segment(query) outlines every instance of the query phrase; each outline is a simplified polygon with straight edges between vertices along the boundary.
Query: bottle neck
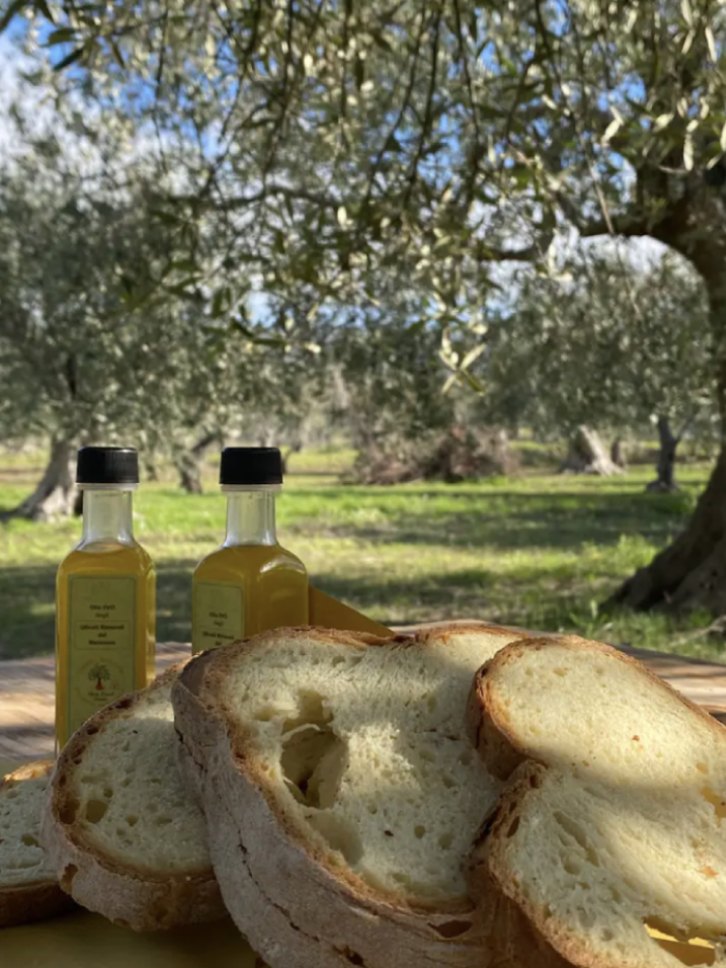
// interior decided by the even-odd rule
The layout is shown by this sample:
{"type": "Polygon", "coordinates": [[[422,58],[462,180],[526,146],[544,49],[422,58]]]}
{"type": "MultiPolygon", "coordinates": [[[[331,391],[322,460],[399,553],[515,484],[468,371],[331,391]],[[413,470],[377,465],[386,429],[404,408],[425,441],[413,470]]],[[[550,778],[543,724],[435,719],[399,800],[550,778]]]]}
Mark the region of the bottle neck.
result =
{"type": "Polygon", "coordinates": [[[275,516],[275,490],[241,490],[227,492],[227,528],[223,547],[239,545],[273,545],[277,544],[275,516]]]}
{"type": "Polygon", "coordinates": [[[83,531],[81,545],[105,541],[127,544],[133,544],[132,505],[132,490],[126,490],[85,488],[83,494],[83,531]]]}

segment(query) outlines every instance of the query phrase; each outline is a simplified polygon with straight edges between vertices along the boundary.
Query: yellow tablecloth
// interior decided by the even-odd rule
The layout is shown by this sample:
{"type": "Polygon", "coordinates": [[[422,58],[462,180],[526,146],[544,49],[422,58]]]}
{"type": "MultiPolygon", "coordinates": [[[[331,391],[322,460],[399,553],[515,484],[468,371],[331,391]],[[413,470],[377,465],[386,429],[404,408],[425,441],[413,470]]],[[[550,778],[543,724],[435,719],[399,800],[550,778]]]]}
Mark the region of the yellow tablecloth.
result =
{"type": "Polygon", "coordinates": [[[83,911],[37,923],[0,930],[0,965],[4,968],[255,968],[255,955],[231,922],[227,921],[150,934],[138,934],[112,924],[101,917],[83,911]]]}
{"type": "MultiPolygon", "coordinates": [[[[193,926],[168,932],[138,934],[112,924],[100,916],[80,911],[44,921],[0,930],[0,968],[231,968],[255,968],[255,955],[230,921],[193,926]]],[[[0,759],[0,777],[20,764],[0,759]]]]}

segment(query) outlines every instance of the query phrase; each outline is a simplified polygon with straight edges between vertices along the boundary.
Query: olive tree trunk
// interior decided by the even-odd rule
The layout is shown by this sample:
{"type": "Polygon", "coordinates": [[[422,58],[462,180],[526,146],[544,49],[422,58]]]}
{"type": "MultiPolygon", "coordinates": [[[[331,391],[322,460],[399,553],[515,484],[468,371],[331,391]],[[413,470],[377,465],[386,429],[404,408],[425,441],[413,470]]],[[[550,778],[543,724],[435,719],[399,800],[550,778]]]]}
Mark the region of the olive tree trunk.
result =
{"type": "Polygon", "coordinates": [[[619,588],[606,604],[627,606],[637,609],[649,609],[660,606],[681,609],[703,607],[718,615],[726,613],[726,447],[722,448],[709,481],[685,530],[647,566],[640,569],[619,588]]]}
{"type": "Polygon", "coordinates": [[[203,457],[209,447],[214,443],[219,441],[218,434],[210,433],[204,436],[191,447],[178,453],[174,459],[174,464],[179,476],[179,482],[182,489],[188,493],[202,493],[202,487],[201,470],[203,457]]]}
{"type": "Polygon", "coordinates": [[[612,442],[610,450],[610,458],[612,462],[623,470],[627,469],[627,461],[625,445],[621,437],[617,437],[612,442]]]}
{"type": "Polygon", "coordinates": [[[42,521],[73,514],[76,495],[73,466],[75,451],[73,443],[67,440],[53,439],[51,443],[49,459],[42,477],[34,491],[20,505],[3,515],[3,518],[21,517],[36,521],[42,521]]]}
{"type": "Polygon", "coordinates": [[[657,464],[657,478],[647,485],[646,490],[666,493],[678,490],[675,478],[675,469],[676,453],[682,434],[675,435],[671,428],[669,418],[660,415],[657,422],[659,437],[659,454],[657,464]]]}
{"type": "MultiPolygon", "coordinates": [[[[659,607],[682,611],[703,608],[715,615],[726,614],[726,277],[721,270],[726,264],[726,238],[720,254],[714,245],[707,255],[719,255],[718,272],[711,273],[705,256],[702,272],[708,288],[716,390],[721,426],[720,451],[709,480],[684,531],[669,545],[655,556],[652,562],[624,582],[605,604],[645,610],[659,607]]],[[[672,472],[675,447],[666,432],[666,459],[662,460],[664,473],[672,472]]],[[[659,461],[659,479],[662,473],[659,461]]]]}
{"type": "Polygon", "coordinates": [[[614,462],[609,455],[598,433],[593,429],[582,424],[576,430],[569,444],[568,454],[561,468],[561,472],[580,473],[608,476],[622,473],[623,469],[614,462]]]}

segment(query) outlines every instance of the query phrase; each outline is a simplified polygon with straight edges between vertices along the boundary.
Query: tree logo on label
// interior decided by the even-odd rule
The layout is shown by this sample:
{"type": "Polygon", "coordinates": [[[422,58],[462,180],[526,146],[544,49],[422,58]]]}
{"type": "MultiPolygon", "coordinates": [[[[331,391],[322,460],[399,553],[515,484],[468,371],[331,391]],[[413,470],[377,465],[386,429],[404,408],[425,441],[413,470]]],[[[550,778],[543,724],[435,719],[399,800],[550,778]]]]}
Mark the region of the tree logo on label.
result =
{"type": "Polygon", "coordinates": [[[111,673],[106,665],[99,663],[95,663],[90,669],[88,673],[88,679],[95,682],[95,689],[101,691],[105,689],[105,683],[111,679],[111,673]]]}

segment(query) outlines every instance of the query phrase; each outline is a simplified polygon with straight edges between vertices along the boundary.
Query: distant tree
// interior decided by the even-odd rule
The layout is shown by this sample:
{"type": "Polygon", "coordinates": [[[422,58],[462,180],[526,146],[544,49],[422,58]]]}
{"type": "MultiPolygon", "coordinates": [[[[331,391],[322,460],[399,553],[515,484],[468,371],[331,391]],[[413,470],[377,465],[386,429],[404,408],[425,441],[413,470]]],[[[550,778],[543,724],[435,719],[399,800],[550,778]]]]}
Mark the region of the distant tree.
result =
{"type": "Polygon", "coordinates": [[[668,490],[675,487],[674,465],[677,445],[702,410],[715,410],[713,395],[713,351],[709,340],[703,338],[708,312],[703,285],[685,260],[668,253],[648,256],[644,264],[634,264],[632,251],[610,247],[603,249],[590,247],[570,253],[551,275],[522,272],[514,288],[518,291],[510,312],[491,327],[483,377],[487,393],[485,404],[495,413],[529,425],[542,434],[558,432],[570,438],[582,424],[639,432],[650,423],[658,429],[661,445],[654,488],[668,490]]]}
{"type": "MultiPolygon", "coordinates": [[[[506,472],[515,466],[504,436],[481,419],[471,419],[471,391],[463,393],[457,380],[452,381],[441,354],[441,335],[435,325],[393,312],[383,313],[350,313],[348,324],[339,328],[332,342],[333,374],[339,385],[339,402],[345,414],[345,425],[358,454],[353,470],[355,480],[370,483],[389,483],[417,479],[454,481],[506,472]]],[[[453,346],[447,346],[447,353],[455,352],[453,346]]]]}
{"type": "Polygon", "coordinates": [[[79,443],[125,441],[149,448],[173,449],[191,400],[200,401],[205,423],[220,426],[232,397],[217,384],[225,369],[215,342],[215,331],[203,325],[204,319],[187,288],[178,293],[179,266],[170,259],[171,242],[168,227],[148,214],[154,202],[154,188],[138,174],[120,183],[117,170],[103,166],[103,153],[119,146],[111,139],[71,138],[64,143],[61,130],[27,133],[28,119],[17,115],[15,151],[0,170],[0,383],[0,440],[19,442],[29,437],[50,441],[50,459],[37,489],[11,513],[37,518],[70,512],[74,499],[72,462],[79,443]]]}

